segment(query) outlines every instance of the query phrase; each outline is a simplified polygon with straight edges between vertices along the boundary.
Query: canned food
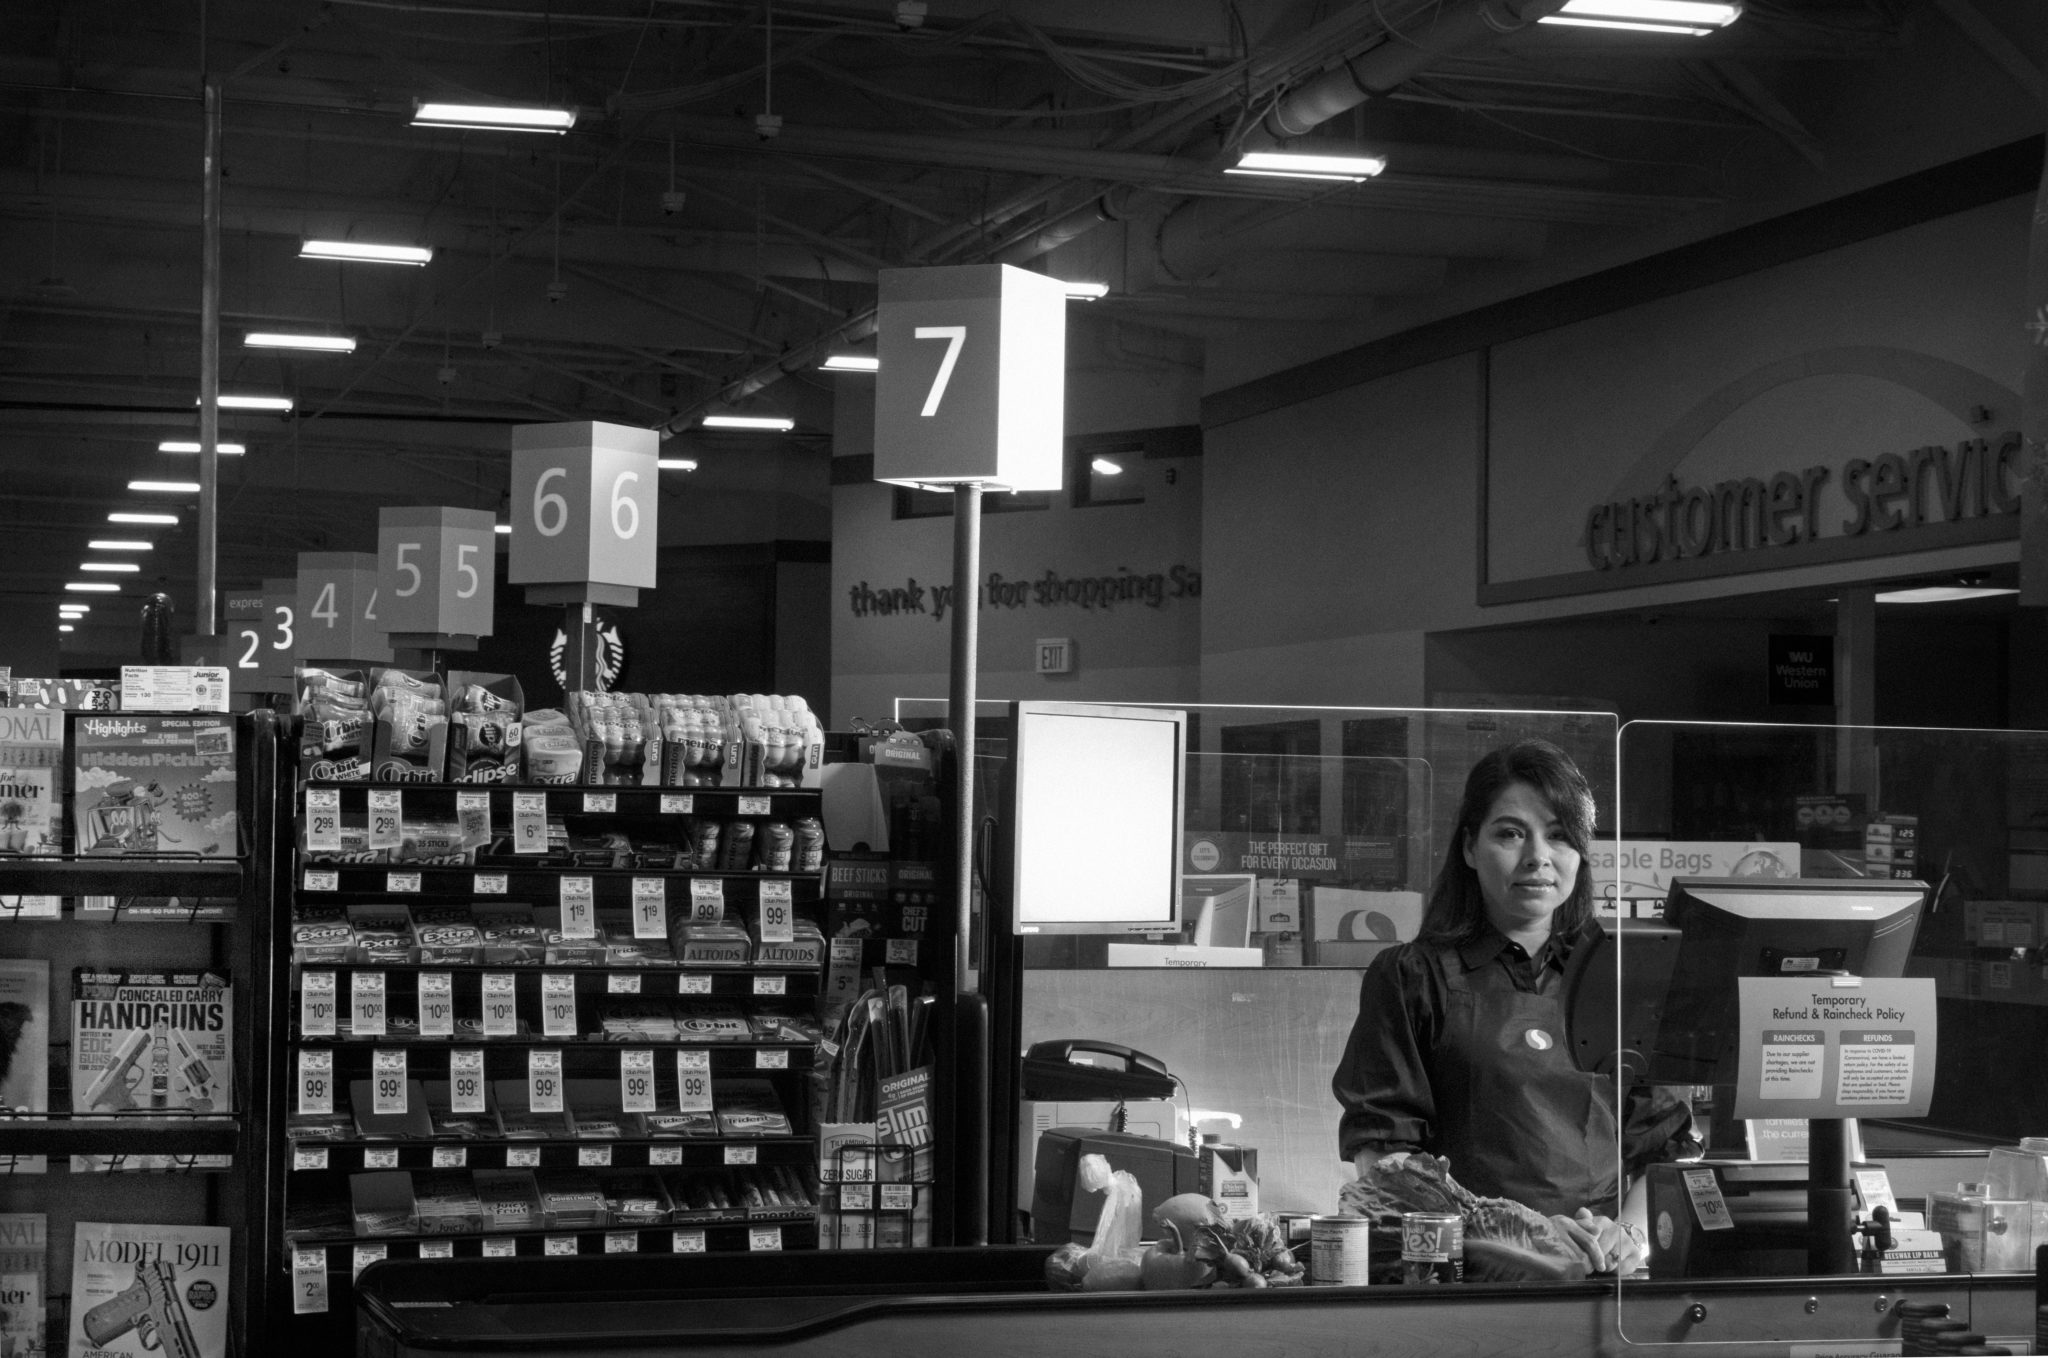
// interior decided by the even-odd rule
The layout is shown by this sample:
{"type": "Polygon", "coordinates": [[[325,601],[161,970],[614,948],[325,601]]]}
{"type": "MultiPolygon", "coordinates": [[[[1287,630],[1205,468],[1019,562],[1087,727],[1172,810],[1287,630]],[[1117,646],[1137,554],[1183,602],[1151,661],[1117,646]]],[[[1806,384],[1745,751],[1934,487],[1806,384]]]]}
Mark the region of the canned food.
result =
{"type": "Polygon", "coordinates": [[[1319,1285],[1365,1286],[1368,1282],[1368,1246],[1372,1222],[1369,1217],[1347,1215],[1319,1215],[1311,1218],[1311,1249],[1310,1282],[1319,1285]]]}
{"type": "Polygon", "coordinates": [[[1409,1212],[1402,1215],[1402,1259],[1401,1280],[1405,1283],[1462,1283],[1464,1266],[1462,1217],[1455,1213],[1409,1212]]]}

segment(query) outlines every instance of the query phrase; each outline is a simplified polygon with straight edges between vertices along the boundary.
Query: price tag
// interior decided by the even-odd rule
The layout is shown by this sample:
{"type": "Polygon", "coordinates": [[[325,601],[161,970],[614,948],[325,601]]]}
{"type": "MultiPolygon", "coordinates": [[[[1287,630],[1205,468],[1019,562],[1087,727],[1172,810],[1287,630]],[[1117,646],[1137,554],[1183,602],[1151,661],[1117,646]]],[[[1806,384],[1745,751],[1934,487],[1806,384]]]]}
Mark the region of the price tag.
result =
{"type": "Polygon", "coordinates": [[[550,1257],[574,1255],[578,1253],[578,1241],[573,1235],[551,1235],[544,1238],[544,1255],[550,1257]]]}
{"type": "Polygon", "coordinates": [[[454,1033],[452,990],[452,974],[447,972],[423,972],[418,975],[418,1016],[419,1032],[422,1037],[452,1037],[454,1033]]]}
{"type": "Polygon", "coordinates": [[[302,880],[303,890],[310,892],[332,892],[338,890],[338,874],[335,870],[309,868],[304,872],[302,880]]]}
{"type": "Polygon", "coordinates": [[[891,938],[885,941],[885,960],[887,965],[915,966],[918,961],[919,940],[891,938]]]}
{"type": "Polygon", "coordinates": [[[696,922],[715,922],[723,920],[725,911],[723,881],[716,878],[691,878],[691,917],[696,922]]]}
{"type": "Polygon", "coordinates": [[[597,936],[594,905],[594,880],[587,876],[565,876],[560,879],[560,896],[561,933],[565,939],[589,939],[597,936]]]}
{"type": "Polygon", "coordinates": [[[782,1229],[778,1226],[749,1228],[748,1247],[750,1251],[778,1251],[782,1249],[782,1229]]]}
{"type": "Polygon", "coordinates": [[[397,1147],[372,1147],[365,1150],[363,1164],[365,1170],[396,1169],[399,1164],[399,1153],[397,1147]]]}
{"type": "Polygon", "coordinates": [[[473,890],[476,895],[505,895],[508,889],[508,879],[505,873],[476,873],[473,880],[473,890]]]}
{"type": "Polygon", "coordinates": [[[516,1240],[509,1238],[485,1238],[482,1243],[482,1258],[506,1258],[515,1257],[517,1252],[516,1240]]]}
{"type": "Polygon", "coordinates": [[[306,1037],[333,1037],[336,1033],[337,1005],[337,975],[331,971],[314,971],[302,973],[301,1034],[306,1037]]]}
{"type": "Polygon", "coordinates": [[[373,1053],[373,1113],[380,1115],[404,1115],[408,1111],[407,1070],[407,1054],[404,1050],[380,1048],[373,1053]]]}
{"type": "Polygon", "coordinates": [[[483,1114],[486,1110],[483,1051],[477,1049],[461,1049],[451,1051],[449,1064],[451,1111],[456,1114],[483,1114]]]}
{"type": "Polygon", "coordinates": [[[402,795],[401,790],[372,788],[368,793],[369,847],[373,850],[396,850],[401,846],[403,839],[402,795]]]}
{"type": "Polygon", "coordinates": [[[678,976],[677,991],[679,996],[708,995],[712,994],[712,977],[707,974],[683,974],[678,976]]]}
{"type": "Polygon", "coordinates": [[[914,1207],[914,1186],[909,1184],[890,1183],[879,1185],[879,1204],[882,1211],[908,1211],[914,1207]]]}
{"type": "Polygon", "coordinates": [[[631,1231],[622,1232],[607,1232],[604,1237],[604,1252],[609,1254],[638,1252],[638,1233],[631,1231]]]}
{"type": "Polygon", "coordinates": [[[842,1182],[838,1190],[839,1206],[842,1211],[873,1211],[874,1201],[874,1188],[872,1184],[862,1183],[858,1184],[842,1182]]]}
{"type": "Polygon", "coordinates": [[[537,1049],[528,1053],[528,1102],[530,1111],[543,1114],[559,1114],[563,1109],[562,1052],[552,1049],[537,1049]]]}
{"type": "Polygon", "coordinates": [[[661,794],[659,805],[660,815],[687,815],[693,813],[694,805],[693,794],[661,794]]]}
{"type": "Polygon", "coordinates": [[[542,978],[543,1033],[546,1037],[573,1038],[577,1032],[576,1004],[574,978],[563,973],[547,973],[542,978]]]}
{"type": "Polygon", "coordinates": [[[671,1249],[673,1253],[706,1253],[706,1234],[701,1230],[675,1230],[671,1236],[671,1249]]]}
{"type": "Polygon", "coordinates": [[[630,1050],[621,1052],[620,1071],[622,1106],[625,1113],[648,1113],[656,1110],[653,1051],[649,1050],[630,1050]]]}
{"type": "Polygon", "coordinates": [[[546,793],[514,793],[513,795],[513,825],[514,853],[543,855],[547,848],[546,793]]]}
{"type": "Polygon", "coordinates": [[[507,1147],[505,1164],[507,1168],[536,1168],[540,1166],[541,1160],[540,1148],[532,1146],[507,1147]]]}
{"type": "Polygon", "coordinates": [[[432,1167],[438,1169],[461,1169],[467,1167],[467,1148],[462,1146],[435,1146],[432,1151],[432,1167]]]}
{"type": "Polygon", "coordinates": [[[680,1146],[652,1146],[648,1152],[648,1162],[650,1166],[680,1166],[683,1162],[683,1152],[680,1146]]]}
{"type": "Polygon", "coordinates": [[[709,1052],[702,1050],[681,1050],[676,1053],[676,1064],[679,1092],[678,1110],[687,1113],[711,1113],[713,1109],[709,1052]]]}
{"type": "Polygon", "coordinates": [[[306,847],[309,852],[339,852],[341,848],[339,790],[331,788],[308,788],[306,794],[306,847]]]}
{"type": "Polygon", "coordinates": [[[772,812],[772,799],[767,796],[743,796],[739,796],[737,814],[741,816],[769,816],[772,812]]]}
{"type": "Polygon", "coordinates": [[[755,1068],[766,1070],[786,1070],[789,1065],[789,1051],[785,1047],[775,1049],[758,1049],[755,1054],[755,1068]]]}
{"type": "Polygon", "coordinates": [[[302,1048],[298,1055],[299,1085],[296,1112],[307,1115],[331,1115],[333,1111],[333,1054],[331,1050],[302,1048]]]}
{"type": "Polygon", "coordinates": [[[1702,1230],[1725,1230],[1734,1228],[1732,1215],[1722,1194],[1718,1180],[1712,1168],[1682,1169],[1681,1176],[1702,1230]]]}
{"type": "Polygon", "coordinates": [[[307,1248],[294,1248],[292,1252],[292,1286],[294,1315],[325,1313],[329,1308],[328,1284],[325,1249],[320,1247],[307,1248]]]}
{"type": "Polygon", "coordinates": [[[422,1259],[450,1259],[454,1257],[452,1240],[422,1240],[418,1247],[418,1257],[422,1259]]]}
{"type": "Polygon", "coordinates": [[[585,1168],[596,1167],[610,1167],[613,1157],[611,1145],[597,1146],[582,1146],[578,1148],[578,1165],[585,1168]]]}
{"type": "Polygon", "coordinates": [[[352,1033],[356,1038],[385,1036],[387,1030],[385,978],[381,971],[359,971],[352,974],[352,1033]]]}
{"type": "Polygon", "coordinates": [[[791,885],[787,880],[773,880],[760,883],[759,936],[761,942],[790,943],[794,937],[793,926],[794,916],[791,885]]]}
{"type": "Polygon", "coordinates": [[[477,848],[488,844],[492,837],[489,793],[481,791],[459,791],[456,795],[458,821],[464,848],[477,848]]]}
{"type": "Polygon", "coordinates": [[[386,884],[387,892],[393,894],[418,894],[422,888],[422,876],[419,871],[387,873],[386,884]]]}
{"type": "Polygon", "coordinates": [[[667,924],[666,883],[662,878],[634,877],[632,881],[633,934],[636,939],[666,939],[668,935],[667,924]]]}
{"type": "Polygon", "coordinates": [[[752,993],[757,996],[779,996],[787,994],[787,977],[780,974],[765,974],[754,976],[752,982],[752,993]]]}
{"type": "Polygon", "coordinates": [[[829,945],[828,967],[823,988],[822,1007],[829,1007],[841,1003],[849,1003],[857,997],[860,989],[859,975],[862,961],[862,940],[858,938],[834,938],[829,945]]]}
{"type": "Polygon", "coordinates": [[[327,1147],[300,1147],[293,1150],[293,1169],[307,1171],[323,1171],[329,1168],[329,1152],[327,1147]]]}
{"type": "Polygon", "coordinates": [[[388,1253],[387,1246],[383,1244],[355,1244],[352,1251],[352,1280],[356,1279],[369,1264],[385,1259],[388,1253]]]}
{"type": "Polygon", "coordinates": [[[516,1035],[516,999],[514,974],[508,973],[485,973],[482,978],[482,1010],[483,1032],[486,1037],[512,1037],[516,1035]]]}
{"type": "Polygon", "coordinates": [[[751,1145],[728,1144],[724,1148],[723,1163],[727,1166],[752,1166],[758,1164],[758,1148],[751,1145]]]}
{"type": "Polygon", "coordinates": [[[616,794],[607,792],[586,792],[582,798],[584,814],[616,814],[617,806],[616,794]]]}
{"type": "Polygon", "coordinates": [[[641,993],[641,977],[635,973],[620,973],[615,972],[607,975],[607,994],[616,994],[637,995],[641,993]]]}

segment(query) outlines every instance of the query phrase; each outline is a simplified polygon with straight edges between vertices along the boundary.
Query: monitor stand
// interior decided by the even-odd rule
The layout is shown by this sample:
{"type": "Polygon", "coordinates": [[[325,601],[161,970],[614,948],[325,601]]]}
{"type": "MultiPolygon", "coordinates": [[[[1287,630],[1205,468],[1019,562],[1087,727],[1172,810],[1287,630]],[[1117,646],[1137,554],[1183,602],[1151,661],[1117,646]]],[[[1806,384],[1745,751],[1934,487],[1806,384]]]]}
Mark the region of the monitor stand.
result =
{"type": "Polygon", "coordinates": [[[1839,1118],[1816,1118],[1809,1121],[1808,1176],[1808,1273],[1815,1275],[1837,1275],[1857,1272],[1855,1244],[1850,1232],[1852,1197],[1846,1120],[1839,1118]]]}

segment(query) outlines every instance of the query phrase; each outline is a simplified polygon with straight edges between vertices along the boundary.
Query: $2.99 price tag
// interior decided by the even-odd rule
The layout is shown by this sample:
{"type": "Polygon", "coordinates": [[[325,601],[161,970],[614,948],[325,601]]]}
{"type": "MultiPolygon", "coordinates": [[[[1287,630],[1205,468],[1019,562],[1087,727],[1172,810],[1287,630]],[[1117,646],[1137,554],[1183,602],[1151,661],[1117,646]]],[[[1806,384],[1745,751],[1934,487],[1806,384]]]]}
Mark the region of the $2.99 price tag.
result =
{"type": "Polygon", "coordinates": [[[401,1049],[389,1049],[380,1048],[373,1053],[373,1113],[382,1116],[402,1116],[408,1112],[407,1053],[401,1049]]]}
{"type": "MultiPolygon", "coordinates": [[[[341,848],[339,789],[330,788],[309,788],[306,793],[306,849],[310,852],[339,852],[341,848]]],[[[324,1269],[322,1275],[324,1289],[324,1269]]]]}
{"type": "Polygon", "coordinates": [[[515,978],[512,973],[486,973],[482,978],[482,1020],[484,1037],[513,1037],[517,1031],[515,978]]]}
{"type": "Polygon", "coordinates": [[[459,1049],[450,1052],[450,1086],[451,1112],[458,1114],[483,1114],[486,1108],[483,1051],[475,1049],[459,1049]]]}
{"type": "Polygon", "coordinates": [[[789,943],[793,941],[793,908],[791,884],[785,880],[763,881],[760,885],[760,900],[759,936],[762,943],[789,943]]]}
{"type": "Polygon", "coordinates": [[[301,1035],[305,1037],[334,1037],[336,1032],[337,976],[333,971],[309,971],[302,975],[301,1035]]]}
{"type": "Polygon", "coordinates": [[[454,1032],[452,992],[452,974],[447,972],[422,972],[418,978],[418,1016],[419,1032],[422,1037],[452,1037],[454,1032]]]}
{"type": "Polygon", "coordinates": [[[622,1110],[627,1113],[647,1113],[655,1111],[656,1105],[654,1086],[654,1063],[652,1050],[630,1050],[621,1052],[620,1071],[622,1110]]]}
{"type": "Polygon", "coordinates": [[[403,840],[403,821],[402,794],[400,790],[371,788],[368,793],[369,848],[374,851],[399,849],[403,840]]]}
{"type": "Polygon", "coordinates": [[[300,1114],[317,1115],[331,1115],[333,1111],[333,1052],[325,1049],[301,1049],[298,1055],[299,1083],[297,1110],[300,1114]]]}
{"type": "Polygon", "coordinates": [[[547,847],[546,793],[513,793],[514,853],[544,855],[547,847]]]}
{"type": "Polygon", "coordinates": [[[682,1050],[676,1054],[676,1063],[679,1092],[679,1112],[711,1114],[713,1108],[709,1053],[703,1050],[682,1050]]]}
{"type": "Polygon", "coordinates": [[[577,1031],[575,984],[573,976],[560,973],[547,973],[542,979],[543,1034],[549,1037],[574,1037],[577,1031]]]}
{"type": "Polygon", "coordinates": [[[531,1050],[528,1061],[529,1111],[540,1114],[558,1114],[563,1110],[562,1053],[558,1050],[531,1050]]]}

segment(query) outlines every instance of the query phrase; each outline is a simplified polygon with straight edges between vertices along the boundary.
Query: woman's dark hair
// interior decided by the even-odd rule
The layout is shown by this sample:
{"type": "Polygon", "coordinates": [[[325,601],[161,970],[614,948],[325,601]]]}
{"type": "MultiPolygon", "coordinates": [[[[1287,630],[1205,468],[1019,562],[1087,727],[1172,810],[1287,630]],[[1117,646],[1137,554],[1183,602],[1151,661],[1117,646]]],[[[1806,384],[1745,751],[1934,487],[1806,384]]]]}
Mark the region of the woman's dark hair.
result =
{"type": "Polygon", "coordinates": [[[1479,936],[1486,923],[1483,895],[1475,870],[1465,862],[1464,851],[1473,840],[1497,798],[1511,785],[1519,783],[1532,787],[1557,816],[1567,842],[1580,854],[1581,864],[1574,887],[1553,918],[1552,935],[1567,938],[1577,933],[1592,916],[1591,876],[1587,864],[1596,807],[1587,780],[1568,755],[1551,742],[1529,738],[1493,750],[1479,760],[1468,775],[1451,844],[1434,885],[1421,930],[1421,941],[1431,945],[1457,947],[1479,936]]]}

